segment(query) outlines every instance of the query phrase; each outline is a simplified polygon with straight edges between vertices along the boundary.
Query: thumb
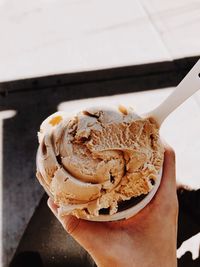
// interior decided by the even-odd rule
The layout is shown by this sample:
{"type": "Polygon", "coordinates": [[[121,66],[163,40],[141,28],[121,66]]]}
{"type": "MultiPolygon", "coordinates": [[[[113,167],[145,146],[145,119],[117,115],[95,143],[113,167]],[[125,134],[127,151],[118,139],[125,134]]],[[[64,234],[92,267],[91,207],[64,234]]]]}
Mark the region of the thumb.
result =
{"type": "Polygon", "coordinates": [[[175,157],[175,153],[174,151],[169,145],[165,144],[164,162],[163,166],[163,170],[160,188],[158,193],[162,195],[164,194],[165,196],[169,194],[170,196],[172,192],[176,191],[176,168],[175,157]]]}

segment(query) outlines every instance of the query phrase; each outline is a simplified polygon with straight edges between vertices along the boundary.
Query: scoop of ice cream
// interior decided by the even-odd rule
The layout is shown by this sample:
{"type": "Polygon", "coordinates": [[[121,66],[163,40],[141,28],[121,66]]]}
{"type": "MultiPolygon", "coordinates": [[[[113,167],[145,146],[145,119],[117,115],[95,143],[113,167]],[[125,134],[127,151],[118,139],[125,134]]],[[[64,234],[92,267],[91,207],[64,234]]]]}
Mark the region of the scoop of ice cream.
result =
{"type": "Polygon", "coordinates": [[[70,117],[65,112],[57,112],[46,119],[41,125],[39,135],[39,147],[37,157],[37,177],[47,192],[54,200],[59,207],[58,211],[61,215],[70,214],[83,218],[91,218],[100,214],[102,210],[109,209],[109,214],[113,214],[117,212],[119,203],[126,200],[139,196],[148,194],[153,187],[162,166],[164,150],[159,138],[159,132],[156,124],[151,118],[142,119],[132,111],[120,106],[119,109],[91,108],[80,112],[70,117]]]}

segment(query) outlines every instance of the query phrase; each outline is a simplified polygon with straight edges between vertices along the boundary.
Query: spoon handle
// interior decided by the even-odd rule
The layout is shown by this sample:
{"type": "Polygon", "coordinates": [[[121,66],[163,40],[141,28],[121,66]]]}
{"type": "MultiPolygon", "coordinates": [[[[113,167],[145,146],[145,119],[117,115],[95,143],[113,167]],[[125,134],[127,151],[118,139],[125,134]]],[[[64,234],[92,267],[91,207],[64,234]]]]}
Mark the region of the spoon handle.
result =
{"type": "Polygon", "coordinates": [[[181,82],[179,84],[173,92],[169,95],[167,99],[156,108],[148,113],[148,117],[152,117],[156,120],[159,125],[160,126],[167,116],[172,112],[188,98],[194,94],[194,93],[200,89],[200,60],[198,60],[196,64],[194,66],[181,82]]]}

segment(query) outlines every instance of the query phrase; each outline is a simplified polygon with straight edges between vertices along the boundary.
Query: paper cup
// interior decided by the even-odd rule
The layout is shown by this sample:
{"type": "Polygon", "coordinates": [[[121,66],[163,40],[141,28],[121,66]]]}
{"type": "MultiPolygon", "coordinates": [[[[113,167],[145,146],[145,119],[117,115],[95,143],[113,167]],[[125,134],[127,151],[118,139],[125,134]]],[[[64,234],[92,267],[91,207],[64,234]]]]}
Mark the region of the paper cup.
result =
{"type": "Polygon", "coordinates": [[[135,215],[140,211],[146,206],[147,206],[152,199],[156,193],[159,187],[161,181],[162,175],[162,169],[161,169],[155,182],[155,184],[151,191],[138,203],[134,205],[133,206],[118,212],[116,214],[110,215],[99,215],[99,216],[87,219],[85,217],[84,219],[92,221],[115,221],[120,220],[127,219],[135,215]]]}
{"type": "MultiPolygon", "coordinates": [[[[156,180],[154,185],[152,189],[147,195],[143,195],[142,197],[133,198],[129,201],[123,201],[119,203],[119,207],[118,212],[112,215],[106,214],[101,214],[95,217],[83,217],[82,219],[93,221],[115,221],[120,220],[127,219],[135,215],[145,207],[152,199],[156,193],[159,187],[161,181],[162,173],[162,169],[161,169],[156,180]],[[124,205],[122,209],[120,209],[120,204],[124,205]],[[135,202],[135,199],[137,203],[133,203],[135,202]]],[[[53,199],[53,196],[45,184],[45,181],[39,179],[43,187],[48,195],[53,199]]],[[[66,115],[69,119],[74,116],[78,111],[73,109],[73,113],[71,110],[70,113],[66,115]]],[[[37,151],[36,161],[36,165],[39,166],[39,154],[37,151]]],[[[106,109],[111,110],[115,110],[117,107],[114,108],[106,107],[106,109]]],[[[55,116],[55,114],[50,115],[47,119],[51,119],[51,117],[55,116]]],[[[63,113],[61,112],[57,112],[58,115],[63,113]]]]}
{"type": "MultiPolygon", "coordinates": [[[[146,206],[147,206],[152,199],[156,193],[159,187],[161,181],[162,175],[162,169],[161,169],[158,175],[154,185],[152,189],[147,195],[143,196],[141,200],[139,200],[137,204],[132,204],[132,205],[129,203],[126,209],[126,205],[125,202],[129,202],[131,201],[122,201],[122,205],[124,202],[125,206],[122,211],[118,211],[118,212],[112,215],[103,215],[101,214],[95,217],[85,218],[87,217],[81,218],[81,217],[79,218],[91,221],[100,221],[98,222],[114,221],[127,219],[135,215],[139,212],[146,206]]],[[[43,183],[43,187],[48,195],[53,199],[53,197],[52,195],[44,184],[43,183]]],[[[38,163],[38,151],[37,154],[36,159],[37,165],[38,163]]],[[[133,200],[135,199],[133,198],[132,198],[133,200]]]]}

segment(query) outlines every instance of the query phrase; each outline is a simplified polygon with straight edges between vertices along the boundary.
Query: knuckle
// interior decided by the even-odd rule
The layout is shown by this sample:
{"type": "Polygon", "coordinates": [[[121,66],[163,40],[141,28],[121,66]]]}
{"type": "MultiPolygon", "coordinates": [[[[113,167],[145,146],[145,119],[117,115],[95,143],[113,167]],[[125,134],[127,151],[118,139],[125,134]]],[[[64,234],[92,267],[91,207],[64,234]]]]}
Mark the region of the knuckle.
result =
{"type": "Polygon", "coordinates": [[[67,232],[71,235],[74,235],[78,227],[80,220],[73,216],[66,216],[68,217],[64,217],[63,220],[63,226],[67,232]]]}
{"type": "Polygon", "coordinates": [[[174,149],[171,147],[167,147],[166,151],[164,152],[168,154],[168,156],[170,156],[175,162],[176,155],[174,149]]]}

